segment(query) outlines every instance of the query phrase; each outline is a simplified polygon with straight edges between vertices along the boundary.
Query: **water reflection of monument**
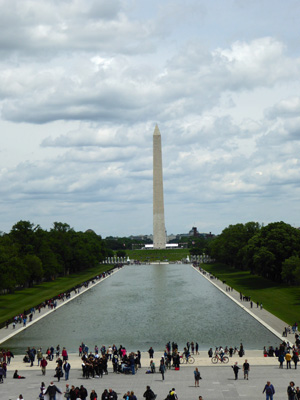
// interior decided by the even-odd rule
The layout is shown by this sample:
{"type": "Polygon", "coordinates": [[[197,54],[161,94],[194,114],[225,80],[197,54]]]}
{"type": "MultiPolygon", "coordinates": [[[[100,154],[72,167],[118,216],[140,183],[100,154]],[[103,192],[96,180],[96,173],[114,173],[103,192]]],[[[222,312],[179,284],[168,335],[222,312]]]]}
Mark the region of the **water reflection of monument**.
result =
{"type": "Polygon", "coordinates": [[[153,249],[166,249],[165,219],[164,214],[164,206],[163,183],[162,158],[161,139],[161,135],[157,125],[156,124],[153,136],[153,249]]]}

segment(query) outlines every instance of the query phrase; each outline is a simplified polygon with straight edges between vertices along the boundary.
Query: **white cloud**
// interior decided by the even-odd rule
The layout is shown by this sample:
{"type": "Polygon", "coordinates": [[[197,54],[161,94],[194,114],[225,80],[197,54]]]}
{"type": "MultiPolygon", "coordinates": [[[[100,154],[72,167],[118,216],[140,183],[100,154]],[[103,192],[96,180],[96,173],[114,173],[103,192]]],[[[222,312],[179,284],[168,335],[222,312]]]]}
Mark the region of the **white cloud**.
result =
{"type": "MultiPolygon", "coordinates": [[[[119,235],[151,231],[152,173],[152,132],[157,121],[162,134],[167,231],[182,232],[198,221],[208,230],[218,232],[231,223],[253,220],[263,221],[283,219],[296,224],[299,213],[298,200],[300,108],[299,94],[300,58],[287,34],[295,35],[286,23],[283,30],[258,13],[257,5],[234,3],[230,11],[220,2],[162,2],[85,1],[81,0],[55,1],[16,1],[0,0],[1,9],[0,24],[0,126],[2,142],[0,153],[0,179],[1,214],[5,231],[18,219],[29,219],[48,228],[54,220],[60,219],[79,229],[94,228],[98,233],[119,235]],[[254,33],[248,21],[249,15],[255,15],[258,31],[254,33]],[[219,20],[216,11],[219,7],[226,18],[219,20]]],[[[278,2],[272,3],[272,11],[283,10],[278,2]]]]}
{"type": "Polygon", "coordinates": [[[287,99],[282,100],[276,104],[266,112],[266,114],[269,118],[286,117],[298,117],[300,114],[300,97],[298,96],[294,96],[287,99]]]}

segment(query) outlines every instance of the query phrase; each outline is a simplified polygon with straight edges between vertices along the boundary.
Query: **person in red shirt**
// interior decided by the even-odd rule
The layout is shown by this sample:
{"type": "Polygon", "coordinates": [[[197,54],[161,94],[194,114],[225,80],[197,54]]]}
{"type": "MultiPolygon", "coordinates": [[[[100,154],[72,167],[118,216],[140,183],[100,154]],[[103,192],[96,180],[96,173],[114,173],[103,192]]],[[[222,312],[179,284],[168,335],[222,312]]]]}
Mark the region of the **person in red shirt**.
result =
{"type": "Polygon", "coordinates": [[[46,373],[46,367],[48,363],[47,362],[45,358],[44,356],[40,363],[41,368],[42,370],[42,374],[45,375],[46,373]]]}

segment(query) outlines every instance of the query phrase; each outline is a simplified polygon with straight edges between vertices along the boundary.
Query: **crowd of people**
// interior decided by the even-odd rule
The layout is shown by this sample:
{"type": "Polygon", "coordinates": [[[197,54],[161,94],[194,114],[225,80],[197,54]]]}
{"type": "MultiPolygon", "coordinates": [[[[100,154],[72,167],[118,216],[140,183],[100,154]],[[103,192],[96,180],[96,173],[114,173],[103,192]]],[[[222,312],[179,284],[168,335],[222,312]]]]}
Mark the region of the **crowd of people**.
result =
{"type": "Polygon", "coordinates": [[[238,357],[243,357],[245,354],[244,347],[242,343],[241,343],[239,347],[240,348],[229,346],[231,347],[225,346],[225,348],[223,348],[223,346],[216,347],[214,351],[213,350],[211,347],[208,351],[208,355],[211,359],[213,356],[214,355],[219,355],[221,358],[222,359],[224,355],[229,355],[227,356],[231,357],[235,354],[237,354],[240,356],[238,357]]]}
{"type": "MultiPolygon", "coordinates": [[[[125,347],[121,345],[117,348],[114,344],[107,347],[103,344],[101,347],[95,346],[92,350],[82,342],[77,349],[82,364],[82,377],[86,379],[93,378],[101,378],[108,373],[108,369],[110,361],[114,373],[135,374],[141,366],[141,351],[128,353],[125,347]]],[[[67,382],[64,391],[51,381],[47,388],[43,381],[40,387],[39,399],[43,400],[47,394],[50,400],[54,400],[57,393],[61,393],[66,400],[93,400],[97,399],[106,400],[117,400],[119,395],[112,389],[105,389],[99,396],[93,388],[89,393],[84,385],[77,386],[71,385],[67,382]]],[[[26,350],[26,357],[32,365],[36,362],[44,370],[43,360],[56,362],[55,375],[58,383],[63,376],[65,381],[69,381],[69,373],[71,368],[67,349],[58,345],[56,347],[50,346],[46,352],[46,357],[42,354],[42,349],[37,350],[33,347],[26,350]]],[[[153,357],[155,352],[152,346],[148,349],[151,373],[160,372],[163,380],[165,371],[172,366],[176,368],[178,364],[178,357],[180,353],[176,342],[167,342],[163,356],[157,371],[153,357]]],[[[263,349],[271,356],[277,356],[282,368],[281,355],[286,362],[286,367],[291,369],[291,360],[297,369],[297,361],[299,356],[298,349],[300,345],[300,339],[297,333],[295,339],[295,345],[291,346],[285,341],[275,348],[263,349]],[[291,358],[286,356],[291,354],[291,358]]],[[[209,358],[214,354],[223,355],[227,354],[232,357],[236,353],[241,356],[245,354],[242,342],[239,348],[217,346],[214,351],[210,348],[208,352],[209,358]]],[[[232,367],[235,381],[239,379],[239,371],[243,371],[243,379],[249,380],[250,365],[247,359],[239,366],[237,360],[232,367]]],[[[7,377],[3,370],[3,365],[10,363],[13,356],[11,350],[1,350],[0,355],[0,382],[7,377]]],[[[291,381],[287,389],[288,400],[295,400],[300,399],[300,389],[291,381]]],[[[198,354],[197,342],[187,342],[181,355],[187,357],[191,354],[198,354]]],[[[266,400],[272,400],[275,393],[274,385],[268,381],[262,390],[266,396],[266,400]]],[[[202,378],[198,366],[193,370],[194,384],[198,388],[202,378]]],[[[133,390],[128,390],[123,396],[123,400],[138,400],[133,390]]],[[[147,400],[155,400],[155,395],[149,386],[143,396],[147,400]]],[[[165,400],[178,400],[175,389],[171,388],[165,400]]],[[[16,369],[12,379],[26,379],[20,375],[16,369]]],[[[199,400],[203,400],[200,395],[199,400]]]]}
{"type": "MultiPolygon", "coordinates": [[[[35,307],[31,307],[29,310],[25,310],[21,313],[12,319],[5,322],[5,328],[8,329],[11,323],[12,329],[15,329],[18,324],[22,324],[25,328],[28,322],[32,322],[35,313],[37,312],[40,314],[42,310],[47,308],[51,310],[55,309],[57,306],[59,301],[64,301],[70,299],[73,291],[75,295],[76,294],[80,293],[82,288],[88,288],[90,284],[94,284],[97,281],[110,275],[114,270],[110,270],[102,273],[88,280],[83,283],[72,288],[66,292],[62,293],[55,297],[50,299],[47,299],[35,307]]],[[[119,264],[117,267],[118,268],[122,267],[119,264]]]]}

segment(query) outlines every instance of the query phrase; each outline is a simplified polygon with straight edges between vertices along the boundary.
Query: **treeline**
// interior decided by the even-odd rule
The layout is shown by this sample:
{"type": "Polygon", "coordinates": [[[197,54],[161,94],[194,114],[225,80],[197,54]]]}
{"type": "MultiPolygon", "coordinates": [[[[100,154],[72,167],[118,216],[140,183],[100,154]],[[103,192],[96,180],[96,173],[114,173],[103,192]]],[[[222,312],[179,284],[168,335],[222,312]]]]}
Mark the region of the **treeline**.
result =
{"type": "Polygon", "coordinates": [[[278,282],[284,282],[288,284],[300,284],[300,230],[295,228],[290,225],[283,222],[277,222],[262,226],[256,222],[249,222],[245,224],[231,225],[223,230],[221,234],[210,243],[210,255],[215,259],[237,269],[244,270],[249,270],[253,273],[278,282]]]}
{"type": "Polygon", "coordinates": [[[194,236],[182,238],[180,243],[187,243],[187,247],[189,248],[189,253],[192,255],[199,255],[208,254],[209,250],[210,243],[211,243],[214,237],[213,235],[209,236],[206,236],[201,235],[194,237],[194,236]]]}
{"type": "Polygon", "coordinates": [[[107,249],[101,237],[92,231],[81,232],[77,232],[66,223],[55,222],[52,229],[48,231],[44,230],[38,225],[36,226],[28,221],[20,221],[14,225],[9,233],[5,233],[0,236],[0,292],[8,291],[12,292],[18,287],[28,287],[36,283],[46,280],[52,280],[57,277],[84,270],[96,265],[107,257],[113,255],[112,251],[107,249]]]}
{"type": "Polygon", "coordinates": [[[126,250],[130,250],[134,248],[135,245],[141,245],[150,244],[153,242],[149,239],[146,239],[142,240],[132,239],[129,237],[115,237],[109,236],[102,240],[104,240],[106,247],[112,250],[117,251],[125,251],[125,255],[126,254],[126,250]]]}

